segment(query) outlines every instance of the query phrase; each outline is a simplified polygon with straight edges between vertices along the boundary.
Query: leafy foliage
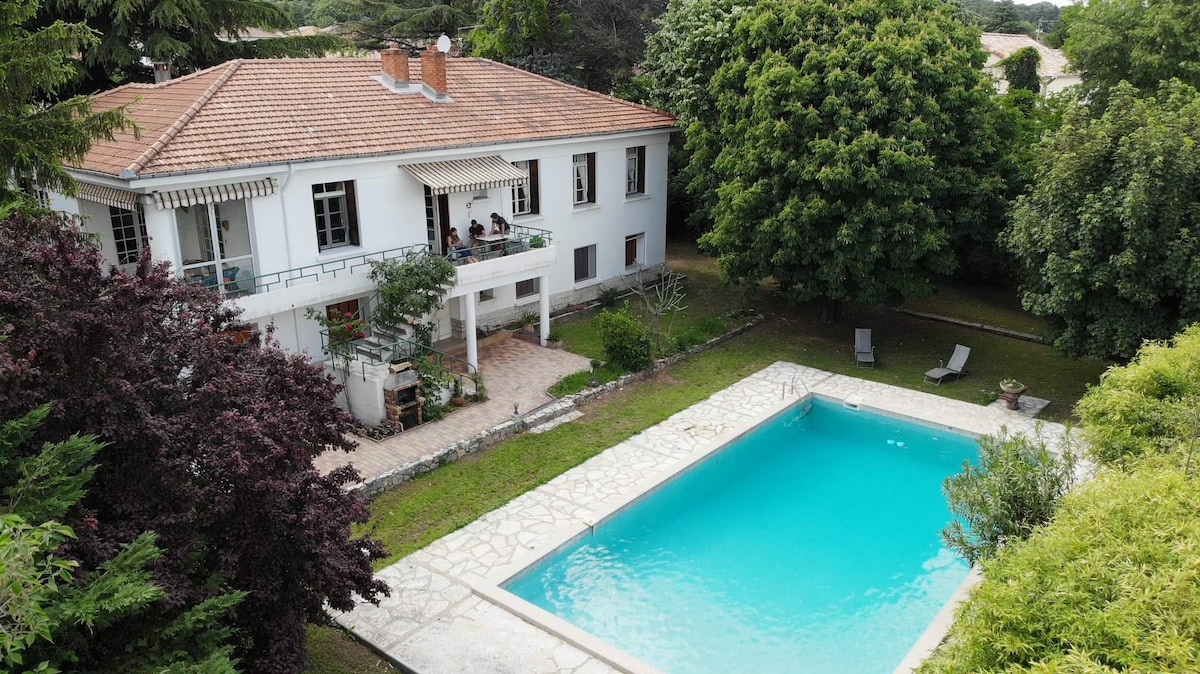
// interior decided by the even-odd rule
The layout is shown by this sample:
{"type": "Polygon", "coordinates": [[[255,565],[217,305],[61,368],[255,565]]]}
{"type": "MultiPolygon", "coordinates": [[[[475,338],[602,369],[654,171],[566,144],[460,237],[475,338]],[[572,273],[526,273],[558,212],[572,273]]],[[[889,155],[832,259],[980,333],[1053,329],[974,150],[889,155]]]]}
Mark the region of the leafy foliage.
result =
{"type": "Polygon", "coordinates": [[[999,0],[991,9],[983,26],[984,31],[998,33],[1034,35],[1035,27],[1029,22],[1022,19],[1012,0],[999,0]]]}
{"type": "Polygon", "coordinates": [[[62,193],[73,194],[75,183],[63,168],[63,162],[80,162],[96,138],[112,138],[113,132],[128,125],[123,107],[93,114],[89,101],[83,97],[75,97],[55,103],[49,102],[77,76],[75,54],[97,43],[98,37],[85,25],[57,20],[42,28],[30,30],[25,27],[38,11],[38,0],[4,0],[0,5],[0,82],[3,90],[0,103],[0,205],[18,201],[22,191],[28,199],[33,183],[62,193]]]}
{"type": "MultiPolygon", "coordinates": [[[[990,89],[980,70],[983,60],[977,33],[956,22],[952,6],[939,0],[857,0],[841,3],[763,0],[740,16],[735,31],[734,58],[721,67],[708,85],[719,114],[715,124],[698,121],[688,127],[688,142],[696,151],[692,161],[710,168],[720,184],[714,213],[715,227],[701,242],[718,256],[723,277],[736,284],[753,284],[769,276],[792,301],[824,300],[832,307],[843,300],[882,303],[929,294],[931,274],[948,274],[956,268],[952,245],[989,245],[1001,223],[1003,180],[989,173],[997,146],[990,89]]],[[[708,189],[706,181],[692,189],[708,189]]]]}
{"type": "Polygon", "coordinates": [[[289,56],[318,56],[344,45],[345,41],[333,35],[322,35],[247,41],[231,39],[250,27],[279,30],[290,27],[290,20],[284,11],[268,0],[225,0],[207,3],[188,0],[154,0],[148,3],[129,0],[49,0],[38,19],[43,25],[59,19],[85,24],[101,37],[99,41],[84,45],[81,51],[88,78],[81,88],[88,91],[130,81],[150,81],[153,77],[150,61],[161,61],[170,63],[176,76],[238,58],[289,56]]]}
{"type": "MultiPolygon", "coordinates": [[[[709,129],[717,124],[716,98],[709,94],[709,84],[719,67],[732,57],[735,40],[733,29],[740,14],[753,3],[744,0],[669,0],[666,10],[657,20],[657,31],[647,37],[643,66],[650,84],[650,104],[677,115],[680,128],[687,130],[695,123],[709,129]]],[[[702,233],[710,229],[719,181],[707,159],[706,148],[695,143],[695,134],[688,133],[686,146],[674,139],[671,144],[669,191],[671,200],[688,211],[687,222],[692,230],[702,233]],[[692,156],[699,150],[704,158],[697,160],[692,156]]]]}
{"type": "Polygon", "coordinates": [[[625,302],[620,309],[601,311],[597,320],[605,355],[609,363],[630,372],[635,372],[647,369],[652,365],[651,339],[646,329],[630,310],[629,303],[625,302]]]}
{"type": "Polygon", "coordinates": [[[345,7],[342,11],[352,17],[343,26],[347,33],[356,36],[356,42],[367,48],[378,48],[386,42],[393,41],[420,49],[429,38],[436,38],[442,34],[457,35],[459,27],[473,25],[477,20],[477,7],[474,0],[344,0],[345,7]]]}
{"type": "Polygon", "coordinates": [[[372,262],[370,277],[377,285],[378,299],[373,315],[373,320],[382,325],[399,326],[410,326],[417,331],[421,342],[428,345],[430,340],[430,329],[422,323],[428,315],[438,310],[455,274],[453,263],[441,256],[409,251],[402,260],[390,259],[372,262]]]}
{"type": "Polygon", "coordinates": [[[1049,521],[1059,500],[1073,484],[1074,455],[1070,449],[1070,436],[1064,436],[1062,454],[1051,453],[1043,438],[1030,438],[1024,435],[1009,435],[1006,431],[998,436],[983,436],[980,440],[980,462],[977,467],[965,462],[962,473],[946,478],[943,488],[955,519],[941,534],[947,544],[972,563],[994,556],[999,548],[1027,538],[1040,526],[1049,521]]]}
{"type": "Polygon", "coordinates": [[[1194,263],[1200,253],[1200,242],[1195,235],[1200,211],[1200,159],[1193,149],[1200,137],[1200,102],[1193,88],[1176,82],[1164,84],[1157,98],[1141,98],[1129,84],[1117,86],[1102,117],[1093,120],[1079,106],[1066,110],[1062,128],[1041,143],[1033,190],[1018,200],[1011,214],[1012,225],[1004,240],[1021,267],[1023,306],[1037,315],[1052,317],[1060,330],[1054,345],[1067,355],[1131,355],[1144,339],[1163,339],[1200,318],[1200,277],[1194,263]]]}
{"type": "Polygon", "coordinates": [[[1063,498],[1053,520],[1027,541],[1014,544],[983,565],[984,579],[959,611],[946,643],[917,670],[922,674],[940,674],[1012,671],[1045,672],[1187,672],[1200,670],[1200,550],[1200,492],[1194,479],[1175,472],[1143,468],[1131,474],[1109,472],[1081,485],[1063,498]]]}
{"type": "Polygon", "coordinates": [[[1183,463],[1194,445],[1200,420],[1200,325],[1193,325],[1168,342],[1145,343],[1129,365],[1111,368],[1102,378],[1099,386],[1092,387],[1077,405],[1076,410],[1081,419],[1092,458],[1105,465],[1126,466],[1148,456],[1166,454],[1183,463]]]}
{"type": "Polygon", "coordinates": [[[557,13],[552,13],[549,0],[489,0],[483,4],[479,26],[472,30],[469,39],[473,55],[513,64],[523,61],[533,66],[531,71],[573,82],[575,77],[566,54],[570,40],[570,16],[559,7],[557,13]]]}
{"type": "Polygon", "coordinates": [[[1067,33],[1062,49],[1082,78],[1085,100],[1091,100],[1102,110],[1109,93],[1120,81],[1127,81],[1144,94],[1152,94],[1158,89],[1160,82],[1175,78],[1193,87],[1200,87],[1200,6],[1191,0],[1091,0],[1087,3],[1069,9],[1067,33]]]}
{"type": "Polygon", "coordinates": [[[51,403],[49,419],[32,441],[60,441],[70,433],[92,433],[104,442],[87,496],[65,521],[79,536],[68,548],[85,569],[100,569],[124,543],[147,531],[157,532],[162,555],[154,564],[154,582],[166,594],[153,613],[95,632],[87,645],[96,658],[113,658],[129,645],[124,635],[146,631],[145,624],[176,624],[182,640],[201,613],[214,610],[208,600],[237,591],[248,593],[230,624],[238,629],[238,655],[251,671],[296,672],[304,669],[304,621],[330,607],[349,610],[355,593],[371,601],[387,589],[371,575],[370,561],[384,554],[374,539],[350,537],[350,527],[368,516],[359,497],[341,490],[357,476],[348,466],[322,476],[312,466],[312,458],[326,449],[352,449],[346,436],[353,419],[332,404],[338,388],[305,356],[286,354],[269,340],[236,344],[227,331],[243,327],[215,293],[186,284],[144,256],[135,275],[101,269],[102,255],[89,236],[55,218],[12,217],[0,224],[4,246],[0,252],[0,328],[7,337],[0,344],[0,417],[15,418],[31,405],[51,403]]]}
{"type": "Polygon", "coordinates": [[[188,620],[170,625],[144,623],[144,633],[131,628],[130,618],[154,611],[151,605],[165,595],[161,589],[150,582],[149,566],[161,555],[152,533],[143,533],[95,569],[87,569],[61,553],[60,548],[74,538],[73,530],[57,521],[79,500],[93,473],[92,459],[101,448],[93,436],[72,436],[62,442],[44,444],[36,453],[28,444],[49,413],[50,405],[42,405],[28,414],[0,425],[0,588],[0,625],[0,668],[7,672],[18,668],[47,673],[69,669],[86,671],[234,673],[228,629],[213,625],[244,596],[239,592],[211,598],[183,615],[188,620]],[[95,634],[120,633],[124,648],[98,654],[92,645],[95,634]]]}
{"type": "Polygon", "coordinates": [[[1019,89],[1028,91],[1037,94],[1041,93],[1041,80],[1037,71],[1041,58],[1040,53],[1033,47],[1022,47],[997,64],[1003,71],[1010,90],[1019,89]]]}

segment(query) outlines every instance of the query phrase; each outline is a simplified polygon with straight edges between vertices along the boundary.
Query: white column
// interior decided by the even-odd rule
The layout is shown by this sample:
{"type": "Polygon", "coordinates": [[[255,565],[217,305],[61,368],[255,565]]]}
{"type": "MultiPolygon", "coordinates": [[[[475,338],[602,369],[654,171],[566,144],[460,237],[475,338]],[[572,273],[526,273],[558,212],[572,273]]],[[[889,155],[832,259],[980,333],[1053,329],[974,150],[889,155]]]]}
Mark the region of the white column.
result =
{"type": "Polygon", "coordinates": [[[476,295],[473,291],[459,298],[463,305],[464,313],[466,338],[467,342],[467,359],[472,368],[476,371],[478,370],[478,352],[476,318],[476,305],[475,307],[476,295]]]}
{"type": "Polygon", "coordinates": [[[540,344],[545,347],[548,342],[548,337],[550,330],[550,296],[549,292],[550,284],[550,279],[548,275],[539,276],[539,302],[540,324],[540,344]]]}
{"type": "Polygon", "coordinates": [[[179,252],[178,235],[174,215],[174,211],[169,209],[159,210],[156,203],[152,202],[143,204],[144,219],[153,259],[157,261],[169,261],[177,269],[182,265],[179,252]]]}

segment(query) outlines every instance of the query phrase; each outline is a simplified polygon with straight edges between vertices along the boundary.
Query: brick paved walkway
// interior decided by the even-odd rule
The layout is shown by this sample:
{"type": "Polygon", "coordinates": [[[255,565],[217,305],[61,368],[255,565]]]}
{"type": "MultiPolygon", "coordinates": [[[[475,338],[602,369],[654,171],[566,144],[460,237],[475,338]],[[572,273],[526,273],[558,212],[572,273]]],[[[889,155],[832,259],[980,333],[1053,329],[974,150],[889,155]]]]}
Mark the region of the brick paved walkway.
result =
{"type": "Polygon", "coordinates": [[[588,369],[590,359],[561,350],[545,348],[516,339],[510,338],[480,349],[479,360],[489,400],[457,411],[440,421],[422,425],[380,442],[355,437],[360,447],[350,454],[335,451],[323,453],[313,461],[317,469],[324,473],[348,462],[352,463],[366,479],[410,463],[435,450],[465,439],[511,418],[514,403],[519,404],[521,412],[527,412],[554,399],[545,393],[546,389],[564,375],[588,369]]]}

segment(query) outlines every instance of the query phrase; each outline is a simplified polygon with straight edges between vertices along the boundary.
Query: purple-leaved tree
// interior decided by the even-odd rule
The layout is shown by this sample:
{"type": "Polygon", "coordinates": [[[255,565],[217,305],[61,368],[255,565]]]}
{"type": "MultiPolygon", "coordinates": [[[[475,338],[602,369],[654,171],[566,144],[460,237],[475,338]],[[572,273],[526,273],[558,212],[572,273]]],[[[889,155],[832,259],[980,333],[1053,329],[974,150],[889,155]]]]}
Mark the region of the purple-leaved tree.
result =
{"type": "MultiPolygon", "coordinates": [[[[108,445],[96,455],[98,467],[84,500],[67,519],[79,536],[69,550],[87,568],[95,568],[143,531],[156,531],[163,554],[153,567],[155,583],[168,593],[155,611],[132,620],[167,620],[202,599],[234,589],[249,592],[232,614],[242,665],[248,672],[302,672],[307,662],[304,622],[319,616],[325,604],[347,610],[355,593],[371,601],[388,591],[385,584],[373,578],[370,562],[385,555],[380,543],[366,536],[353,538],[350,526],[368,519],[363,501],[341,489],[358,478],[349,466],[322,477],[313,467],[312,458],[329,448],[352,450],[346,435],[353,419],[332,404],[338,387],[305,357],[284,352],[268,339],[236,344],[229,331],[240,326],[236,313],[211,292],[185,283],[144,258],[135,274],[103,269],[103,259],[92,239],[58,217],[13,216],[0,223],[0,397],[0,418],[17,418],[43,402],[53,404],[39,440],[63,440],[72,433],[93,433],[108,445]]],[[[125,648],[118,624],[111,635],[98,634],[94,648],[125,648]]]]}

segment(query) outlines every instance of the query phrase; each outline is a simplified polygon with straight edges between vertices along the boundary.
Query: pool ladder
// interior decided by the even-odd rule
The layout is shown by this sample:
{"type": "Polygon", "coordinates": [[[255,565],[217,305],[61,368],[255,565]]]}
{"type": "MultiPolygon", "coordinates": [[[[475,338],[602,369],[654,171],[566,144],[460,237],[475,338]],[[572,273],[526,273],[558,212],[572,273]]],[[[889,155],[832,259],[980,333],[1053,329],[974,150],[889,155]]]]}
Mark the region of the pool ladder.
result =
{"type": "Polygon", "coordinates": [[[785,399],[790,391],[791,395],[795,396],[802,401],[801,408],[801,416],[805,415],[811,411],[813,395],[800,375],[796,374],[790,381],[783,384],[783,389],[781,393],[781,399],[785,399]]]}

